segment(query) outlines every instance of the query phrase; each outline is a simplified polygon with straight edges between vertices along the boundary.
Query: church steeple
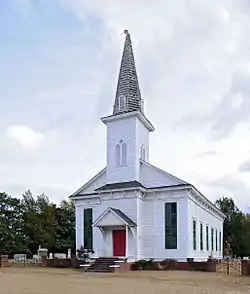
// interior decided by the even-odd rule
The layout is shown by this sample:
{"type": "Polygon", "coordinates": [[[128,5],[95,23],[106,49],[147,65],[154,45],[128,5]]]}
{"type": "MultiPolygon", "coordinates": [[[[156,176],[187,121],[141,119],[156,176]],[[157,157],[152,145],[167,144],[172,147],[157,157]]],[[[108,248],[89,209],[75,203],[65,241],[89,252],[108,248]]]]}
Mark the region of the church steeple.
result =
{"type": "Polygon", "coordinates": [[[113,111],[113,115],[129,112],[136,111],[141,111],[143,114],[143,99],[142,101],[135,64],[131,38],[129,33],[126,29],[124,32],[126,35],[123,52],[120,68],[115,100],[113,111]]]}
{"type": "Polygon", "coordinates": [[[113,114],[106,117],[101,118],[101,120],[107,127],[107,156],[106,179],[106,183],[115,183],[135,181],[140,181],[141,161],[149,161],[149,133],[154,131],[154,127],[151,123],[145,116],[143,112],[143,105],[136,70],[130,34],[125,30],[126,37],[124,47],[120,68],[114,107],[113,114]]]}

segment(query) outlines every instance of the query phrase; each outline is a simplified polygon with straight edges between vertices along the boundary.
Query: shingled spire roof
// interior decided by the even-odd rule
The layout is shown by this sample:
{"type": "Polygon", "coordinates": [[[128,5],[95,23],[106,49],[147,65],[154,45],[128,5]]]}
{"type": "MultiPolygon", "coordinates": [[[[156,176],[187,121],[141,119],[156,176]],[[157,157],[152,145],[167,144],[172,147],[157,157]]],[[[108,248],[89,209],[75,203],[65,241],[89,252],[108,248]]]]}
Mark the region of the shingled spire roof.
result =
{"type": "Polygon", "coordinates": [[[142,101],[136,70],[132,45],[131,38],[129,33],[126,29],[123,33],[127,35],[126,36],[123,52],[120,68],[115,100],[113,112],[114,116],[115,115],[122,113],[134,111],[141,111],[143,114],[143,99],[142,101]]]}

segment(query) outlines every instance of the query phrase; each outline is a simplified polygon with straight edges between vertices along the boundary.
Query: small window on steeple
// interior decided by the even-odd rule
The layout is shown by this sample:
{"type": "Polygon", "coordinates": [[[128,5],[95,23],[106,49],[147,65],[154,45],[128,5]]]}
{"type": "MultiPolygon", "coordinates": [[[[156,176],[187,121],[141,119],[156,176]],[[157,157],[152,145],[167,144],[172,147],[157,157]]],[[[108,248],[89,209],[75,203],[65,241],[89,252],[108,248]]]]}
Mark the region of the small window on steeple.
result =
{"type": "Polygon", "coordinates": [[[122,146],[122,165],[125,165],[127,162],[127,146],[123,141],[122,146]]]}
{"type": "Polygon", "coordinates": [[[118,107],[119,111],[124,111],[126,108],[126,96],[124,95],[120,95],[118,98],[118,107]]]}
{"type": "Polygon", "coordinates": [[[141,160],[145,161],[146,160],[146,156],[145,149],[144,145],[141,145],[141,160]]]}

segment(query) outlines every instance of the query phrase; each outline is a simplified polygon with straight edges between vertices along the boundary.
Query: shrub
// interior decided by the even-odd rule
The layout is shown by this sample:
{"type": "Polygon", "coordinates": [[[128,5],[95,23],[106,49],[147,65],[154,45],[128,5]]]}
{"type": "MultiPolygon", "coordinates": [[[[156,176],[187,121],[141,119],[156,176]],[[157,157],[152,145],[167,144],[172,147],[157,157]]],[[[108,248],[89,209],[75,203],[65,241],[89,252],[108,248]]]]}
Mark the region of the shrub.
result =
{"type": "Polygon", "coordinates": [[[57,268],[68,268],[72,267],[71,259],[52,259],[51,261],[51,265],[48,265],[48,262],[47,265],[47,266],[51,266],[57,268]]]}
{"type": "Polygon", "coordinates": [[[95,253],[93,249],[85,249],[82,245],[78,250],[77,248],[77,253],[78,259],[82,260],[82,262],[83,260],[85,264],[90,257],[90,253],[91,254],[95,253]]]}
{"type": "Polygon", "coordinates": [[[154,266],[153,259],[147,260],[146,260],[142,259],[144,260],[139,260],[134,263],[131,268],[133,270],[152,270],[154,266]]]}
{"type": "Polygon", "coordinates": [[[175,269],[175,265],[177,261],[174,259],[166,259],[160,262],[160,267],[164,270],[175,269]]]}

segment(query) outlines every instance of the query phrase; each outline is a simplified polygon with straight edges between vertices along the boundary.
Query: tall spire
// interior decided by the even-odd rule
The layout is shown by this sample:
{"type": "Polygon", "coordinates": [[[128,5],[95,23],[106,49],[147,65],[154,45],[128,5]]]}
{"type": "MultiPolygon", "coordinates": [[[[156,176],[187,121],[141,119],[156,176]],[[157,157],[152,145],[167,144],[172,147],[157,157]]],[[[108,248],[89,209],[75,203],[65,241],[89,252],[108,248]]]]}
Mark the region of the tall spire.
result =
{"type": "Polygon", "coordinates": [[[126,112],[139,111],[143,112],[143,99],[142,101],[136,70],[132,45],[131,38],[129,33],[126,29],[123,34],[126,34],[125,42],[123,52],[120,68],[115,100],[113,112],[114,115],[126,112]]]}

